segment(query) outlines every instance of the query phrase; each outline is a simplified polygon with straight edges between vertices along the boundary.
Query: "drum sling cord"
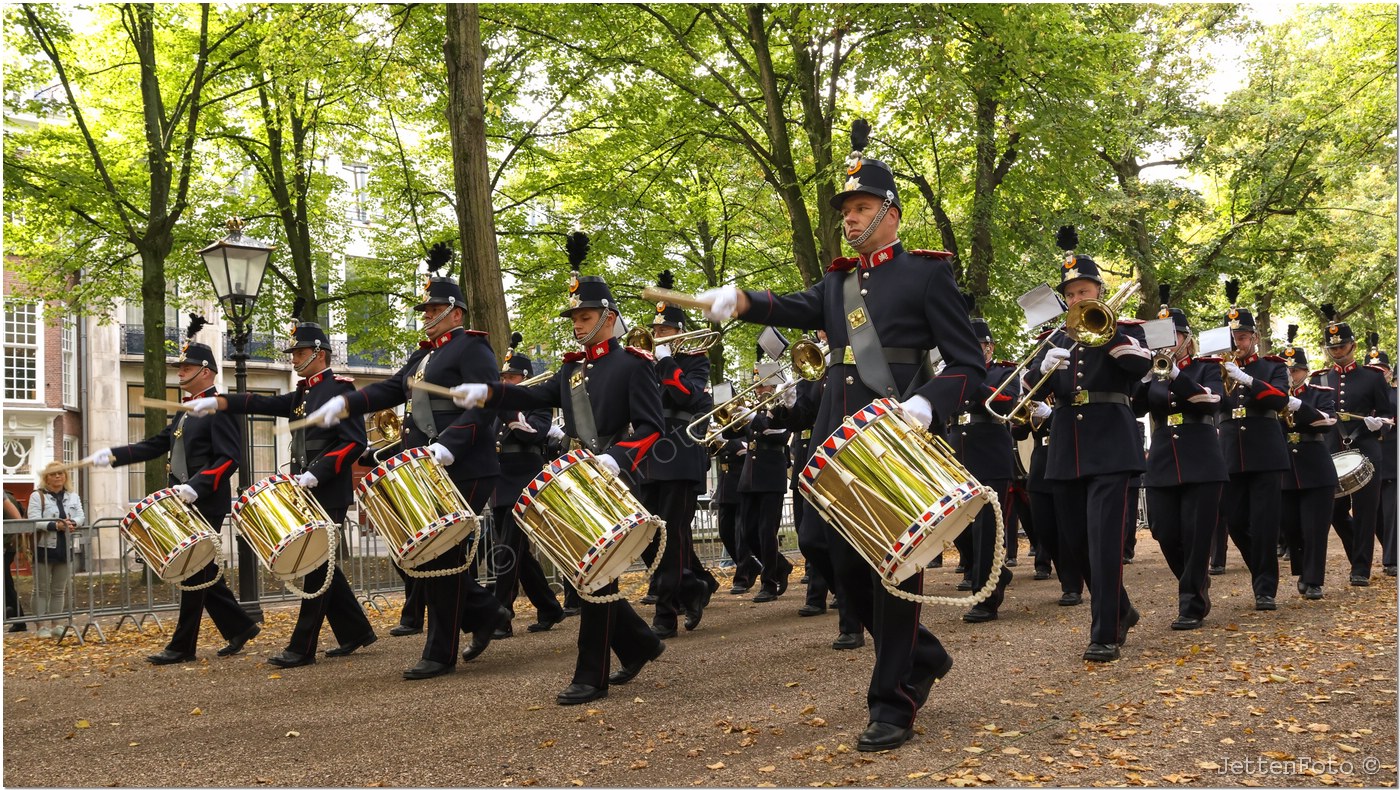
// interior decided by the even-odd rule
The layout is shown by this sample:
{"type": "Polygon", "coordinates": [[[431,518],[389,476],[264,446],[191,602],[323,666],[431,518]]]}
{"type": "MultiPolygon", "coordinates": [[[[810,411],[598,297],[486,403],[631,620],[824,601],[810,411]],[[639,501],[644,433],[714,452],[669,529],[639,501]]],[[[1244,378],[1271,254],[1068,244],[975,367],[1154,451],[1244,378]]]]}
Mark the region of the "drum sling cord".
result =
{"type": "Polygon", "coordinates": [[[211,537],[215,550],[215,560],[213,561],[216,567],[216,574],[214,578],[208,582],[192,586],[187,586],[179,583],[175,583],[176,588],[184,592],[195,592],[207,589],[218,583],[223,578],[224,572],[224,566],[219,562],[218,558],[222,553],[223,549],[221,540],[217,532],[213,532],[211,537]]]}
{"type": "Polygon", "coordinates": [[[304,600],[314,599],[324,594],[331,585],[336,568],[336,558],[338,547],[338,524],[327,521],[326,531],[329,550],[326,565],[326,574],[322,586],[315,593],[308,593],[294,585],[290,579],[282,579],[284,586],[290,593],[304,600]]]}
{"type": "MultiPolygon", "coordinates": [[[[666,524],[655,516],[649,518],[658,522],[659,544],[653,562],[647,570],[646,578],[651,579],[659,568],[663,558],[667,543],[666,524]]],[[[603,596],[594,596],[586,593],[581,590],[576,590],[581,600],[596,604],[605,604],[626,599],[627,595],[621,592],[603,596]]]]}
{"type": "Polygon", "coordinates": [[[992,595],[998,583],[1000,572],[1004,565],[1006,555],[1004,523],[998,496],[993,491],[985,490],[983,495],[986,501],[984,506],[992,507],[995,521],[996,536],[991,569],[987,580],[981,589],[971,596],[934,596],[908,592],[884,582],[885,590],[893,596],[915,603],[963,606],[980,604],[992,595]]]}
{"type": "Polygon", "coordinates": [[[421,571],[399,565],[399,569],[407,576],[421,579],[446,577],[455,575],[468,570],[475,559],[476,537],[480,531],[481,517],[473,515],[472,525],[469,531],[458,544],[459,545],[464,542],[470,544],[471,548],[467,551],[463,564],[457,567],[425,571],[421,571]]]}

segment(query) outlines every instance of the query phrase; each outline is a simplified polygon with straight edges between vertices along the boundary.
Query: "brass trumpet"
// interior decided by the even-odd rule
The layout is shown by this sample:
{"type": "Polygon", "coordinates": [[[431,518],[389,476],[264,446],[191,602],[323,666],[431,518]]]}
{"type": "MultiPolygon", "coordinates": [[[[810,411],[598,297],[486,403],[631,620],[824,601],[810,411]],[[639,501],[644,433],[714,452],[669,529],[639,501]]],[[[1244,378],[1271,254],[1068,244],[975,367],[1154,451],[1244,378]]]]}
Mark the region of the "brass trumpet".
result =
{"type": "Polygon", "coordinates": [[[523,380],[514,386],[529,386],[541,383],[549,378],[553,375],[554,371],[548,371],[533,376],[523,380]]]}
{"type": "Polygon", "coordinates": [[[402,421],[395,411],[391,409],[385,409],[366,416],[366,432],[370,450],[376,463],[382,462],[380,455],[390,451],[396,451],[401,439],[402,431],[402,421]]]}
{"type": "Polygon", "coordinates": [[[658,342],[671,345],[673,353],[699,353],[707,351],[717,343],[723,332],[710,329],[698,329],[670,336],[658,341],[647,327],[637,326],[627,332],[623,339],[623,344],[644,350],[651,354],[658,342]]]}
{"type": "Polygon", "coordinates": [[[685,427],[688,435],[699,443],[711,446],[722,440],[723,433],[745,422],[754,414],[780,403],[785,392],[795,386],[798,380],[818,381],[825,375],[827,346],[803,337],[788,348],[790,361],[788,366],[758,380],[726,402],[699,416],[685,427]],[[780,385],[771,392],[751,400],[749,396],[756,393],[760,387],[772,385],[773,380],[788,372],[795,372],[797,377],[780,385]],[[702,436],[697,436],[694,431],[713,419],[717,422],[702,436]]]}

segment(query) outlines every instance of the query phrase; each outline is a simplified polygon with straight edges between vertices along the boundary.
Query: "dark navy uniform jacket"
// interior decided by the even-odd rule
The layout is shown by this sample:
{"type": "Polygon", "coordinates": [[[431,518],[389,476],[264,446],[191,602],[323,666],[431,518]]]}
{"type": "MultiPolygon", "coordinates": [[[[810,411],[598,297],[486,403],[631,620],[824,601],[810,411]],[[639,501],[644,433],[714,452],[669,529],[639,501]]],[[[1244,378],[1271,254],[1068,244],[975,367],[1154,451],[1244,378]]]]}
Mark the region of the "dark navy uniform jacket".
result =
{"type": "MultiPolygon", "coordinates": [[[[770,413],[770,427],[782,427],[791,431],[790,449],[792,462],[789,489],[794,492],[798,492],[798,482],[802,469],[810,459],[812,431],[820,405],[826,380],[810,381],[803,379],[796,383],[796,399],[791,407],[779,403],[770,413]]],[[[827,438],[819,436],[818,441],[827,438]]]]}
{"type": "MultiPolygon", "coordinates": [[[[686,432],[687,426],[697,416],[710,410],[713,405],[712,395],[706,390],[709,378],[710,362],[706,353],[673,354],[654,363],[660,385],[665,428],[664,436],[645,457],[643,474],[648,481],[686,481],[703,485],[708,467],[708,452],[686,432]]],[[[697,426],[696,433],[703,435],[703,427],[697,426]]]]}
{"type": "Polygon", "coordinates": [[[527,411],[502,411],[498,413],[500,423],[497,445],[500,474],[496,482],[493,507],[504,507],[513,506],[525,487],[540,473],[546,463],[545,454],[552,418],[550,409],[535,409],[527,411]],[[510,426],[522,419],[529,430],[510,426]]]}
{"type": "Polygon", "coordinates": [[[788,448],[791,432],[773,424],[768,410],[760,410],[747,425],[748,448],[739,485],[739,493],[762,493],[781,492],[787,490],[789,481],[789,457],[788,448]]]}
{"type": "Polygon", "coordinates": [[[1026,490],[1039,493],[1053,493],[1055,487],[1046,481],[1045,475],[1049,454],[1049,439],[1055,412],[1052,411],[1051,415],[1042,421],[1032,418],[1029,422],[1013,426],[1012,431],[1013,438],[1018,442],[1030,437],[1033,441],[1030,463],[1027,471],[1026,490]]]}
{"type": "Polygon", "coordinates": [[[739,483],[742,473],[747,447],[746,442],[738,432],[731,430],[724,433],[725,443],[717,454],[718,472],[717,485],[712,502],[716,505],[739,505],[739,483]]]}
{"type": "Polygon", "coordinates": [[[1385,372],[1380,368],[1353,363],[1343,368],[1335,364],[1311,374],[1311,383],[1331,387],[1335,390],[1338,420],[1326,442],[1329,452],[1335,453],[1345,449],[1359,450],[1379,469],[1383,462],[1379,434],[1368,430],[1362,420],[1343,417],[1340,412],[1396,418],[1395,402],[1391,399],[1391,389],[1385,381],[1385,372]]]}
{"type": "MultiPolygon", "coordinates": [[[[1046,472],[1046,480],[1065,481],[1096,475],[1141,472],[1147,468],[1130,398],[1151,366],[1151,354],[1146,348],[1140,321],[1120,320],[1114,336],[1108,343],[1098,347],[1076,346],[1068,361],[1068,368],[1054,371],[1046,385],[1055,397],[1055,417],[1052,423],[1046,472]]],[[[1040,354],[1028,375],[1038,381],[1040,354]]],[[[1053,342],[1067,345],[1071,342],[1060,333],[1053,342]]]]}
{"type": "MultiPolygon", "coordinates": [[[[1384,430],[1381,434],[1380,444],[1381,452],[1381,464],[1377,472],[1381,480],[1397,480],[1397,429],[1392,427],[1384,430]]],[[[1389,387],[1389,413],[1395,415],[1397,410],[1397,391],[1395,387],[1389,387]]]]}
{"type": "MultiPolygon", "coordinates": [[[[746,292],[752,305],[741,317],[749,322],[807,330],[825,329],[832,349],[849,346],[848,320],[841,288],[847,276],[859,277],[869,315],[862,317],[873,322],[885,349],[903,348],[924,351],[938,346],[947,365],[941,375],[930,381],[922,362],[889,364],[892,377],[901,394],[919,394],[931,401],[933,413],[932,430],[938,431],[984,378],[985,365],[952,272],[949,252],[907,251],[897,242],[869,256],[835,260],[823,279],[805,291],[779,296],[769,292],[746,292]]],[[[863,382],[855,366],[834,358],[826,373],[826,386],[812,434],[825,439],[847,417],[885,394],[872,391],[863,382]]]]}
{"type": "MultiPolygon", "coordinates": [[[[197,417],[187,412],[181,412],[157,435],[135,444],[111,448],[114,467],[151,460],[171,452],[174,441],[182,442],[189,479],[179,479],[172,468],[168,481],[169,485],[188,484],[199,494],[194,506],[206,519],[212,528],[219,529],[231,506],[230,476],[237,470],[243,444],[243,420],[222,410],[209,416],[197,417]]],[[[196,395],[185,397],[186,402],[198,397],[213,397],[220,394],[212,387],[196,395]]]]}
{"type": "Polygon", "coordinates": [[[647,481],[644,460],[662,435],[663,422],[660,389],[651,355],[639,349],[621,346],[614,338],[588,347],[586,351],[566,354],[560,367],[552,377],[536,385],[524,386],[492,383],[486,403],[493,408],[522,410],[560,408],[563,414],[566,434],[577,439],[578,433],[570,393],[571,383],[577,376],[587,391],[599,437],[607,440],[605,452],[616,461],[625,480],[637,486],[647,481]]]}
{"type": "Polygon", "coordinates": [[[1289,376],[1286,364],[1279,356],[1262,357],[1255,354],[1235,361],[1240,368],[1254,379],[1250,387],[1235,384],[1231,393],[1225,396],[1222,403],[1220,432],[1222,449],[1230,474],[1276,471],[1286,471],[1289,467],[1287,448],[1278,416],[1286,407],[1289,376]]]}
{"type": "Polygon", "coordinates": [[[1147,452],[1147,469],[1144,483],[1149,487],[1170,487],[1187,484],[1228,481],[1228,475],[1216,424],[1223,397],[1223,385],[1219,358],[1211,357],[1188,358],[1175,364],[1180,372],[1174,380],[1154,380],[1140,387],[1134,398],[1134,408],[1139,415],[1150,414],[1153,428],[1151,444],[1147,452]]]}
{"type": "MultiPolygon", "coordinates": [[[[423,380],[446,388],[466,383],[499,384],[499,374],[495,355],[484,333],[457,327],[441,336],[435,342],[422,342],[403,367],[390,378],[367,386],[346,396],[350,415],[361,415],[412,402],[411,380],[416,376],[420,361],[427,359],[423,380]]],[[[405,450],[440,443],[452,453],[454,461],[446,470],[454,481],[480,479],[499,475],[499,465],[495,446],[496,412],[487,408],[459,409],[450,398],[433,397],[429,401],[437,432],[436,440],[429,435],[426,421],[408,409],[404,418],[402,439],[405,450]]]]}
{"type": "MultiPolygon", "coordinates": [[[[1014,476],[1014,458],[1015,448],[1009,426],[995,419],[987,409],[985,403],[995,390],[1013,371],[1014,363],[993,362],[988,369],[984,383],[974,390],[969,398],[964,402],[962,411],[951,420],[947,431],[948,441],[956,456],[972,475],[980,481],[1009,480],[1014,476]]],[[[1019,382],[1014,382],[1006,388],[993,404],[993,410],[1005,417],[1020,397],[1019,382]]]]}
{"type": "MultiPolygon", "coordinates": [[[[291,462],[293,475],[308,471],[317,478],[317,486],[309,491],[326,509],[347,508],[352,502],[352,481],[354,464],[368,445],[364,420],[346,419],[330,429],[314,425],[304,429],[304,442],[294,439],[291,462]]],[[[251,394],[226,394],[228,412],[236,414],[260,414],[293,418],[299,418],[311,413],[336,396],[348,395],[354,391],[351,377],[336,376],[330,368],[300,380],[293,391],[275,396],[251,394]]]]}
{"type": "Polygon", "coordinates": [[[1293,428],[1285,434],[1292,468],[1283,475],[1282,489],[1335,488],[1338,482],[1335,465],[1324,441],[1334,428],[1315,424],[1335,415],[1335,393],[1331,388],[1304,383],[1290,393],[1304,404],[1293,414],[1293,428]]]}

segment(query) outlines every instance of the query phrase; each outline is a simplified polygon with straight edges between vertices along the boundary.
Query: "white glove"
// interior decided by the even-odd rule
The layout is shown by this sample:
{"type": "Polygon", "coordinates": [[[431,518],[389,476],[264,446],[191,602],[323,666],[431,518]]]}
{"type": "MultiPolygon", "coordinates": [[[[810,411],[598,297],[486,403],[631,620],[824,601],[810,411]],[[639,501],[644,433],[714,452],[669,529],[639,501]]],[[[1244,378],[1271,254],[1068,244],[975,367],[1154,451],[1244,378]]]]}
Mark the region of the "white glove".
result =
{"type": "Polygon", "coordinates": [[[218,397],[201,397],[190,401],[186,404],[189,408],[194,417],[202,417],[212,415],[218,411],[218,397]]]}
{"type": "Polygon", "coordinates": [[[111,449],[107,448],[103,448],[94,453],[85,460],[90,461],[93,466],[99,468],[110,468],[115,460],[115,456],[111,449]]]}
{"type": "Polygon", "coordinates": [[[781,404],[790,409],[795,405],[797,398],[796,386],[790,386],[781,393],[781,404]]]}
{"type": "Polygon", "coordinates": [[[1251,386],[1254,381],[1252,377],[1242,371],[1242,370],[1234,361],[1224,362],[1224,369],[1228,376],[1240,384],[1246,386],[1251,386]]]}
{"type": "Polygon", "coordinates": [[[444,446],[438,443],[432,443],[427,448],[433,459],[444,467],[451,466],[455,460],[453,454],[444,446]]]}
{"type": "Polygon", "coordinates": [[[668,344],[659,344],[654,346],[653,351],[653,356],[655,360],[660,360],[671,356],[671,351],[668,344]]]}
{"type": "Polygon", "coordinates": [[[600,454],[595,457],[604,468],[614,475],[620,475],[620,468],[617,462],[611,455],[605,454],[600,454]]]}
{"type": "Polygon", "coordinates": [[[508,429],[518,430],[527,433],[537,433],[536,429],[529,425],[523,412],[517,412],[516,419],[507,424],[508,429]]]}
{"type": "Polygon", "coordinates": [[[193,487],[186,484],[181,484],[173,487],[173,491],[180,500],[187,504],[192,504],[197,501],[199,494],[193,487]]]}
{"type": "Polygon", "coordinates": [[[1042,420],[1049,418],[1053,413],[1052,407],[1047,403],[1043,401],[1036,401],[1030,417],[1042,420]]]}
{"type": "Polygon", "coordinates": [[[1068,361],[1071,356],[1071,352],[1067,349],[1059,348],[1051,348],[1046,353],[1041,364],[1040,371],[1042,375],[1049,373],[1052,370],[1068,368],[1068,361]]]}
{"type": "Polygon", "coordinates": [[[1300,399],[1293,396],[1289,396],[1287,404],[1287,411],[1291,413],[1296,411],[1301,407],[1302,403],[1300,399]]]}
{"type": "Polygon", "coordinates": [[[319,482],[315,475],[310,472],[303,472],[294,478],[296,485],[302,488],[309,489],[315,488],[319,482]]]}
{"type": "Polygon", "coordinates": [[[728,285],[704,291],[698,295],[698,299],[710,302],[710,307],[702,311],[706,318],[713,322],[722,322],[733,318],[737,312],[739,296],[739,289],[732,285],[728,285]]]}
{"type": "Polygon", "coordinates": [[[561,427],[552,423],[548,431],[547,435],[550,440],[561,441],[565,439],[565,435],[561,427]]]}
{"type": "Polygon", "coordinates": [[[1336,417],[1330,417],[1325,414],[1323,414],[1322,418],[1311,423],[1311,427],[1329,427],[1334,425],[1338,422],[1336,417]]]}
{"type": "Polygon", "coordinates": [[[786,429],[780,428],[769,428],[762,431],[763,435],[774,435],[786,433],[786,429]]]}
{"type": "Polygon", "coordinates": [[[736,453],[737,456],[741,456],[745,455],[748,451],[747,442],[741,442],[738,450],[736,453]]]}
{"type": "Polygon", "coordinates": [[[926,429],[931,425],[933,418],[932,407],[928,399],[920,395],[915,395],[899,405],[904,414],[926,429]]]}
{"type": "Polygon", "coordinates": [[[343,418],[343,414],[347,411],[347,403],[344,396],[336,396],[314,411],[308,418],[312,424],[325,428],[335,427],[343,418]]]}
{"type": "Polygon", "coordinates": [[[467,383],[452,388],[454,404],[461,408],[468,409],[483,405],[486,401],[489,394],[489,388],[486,384],[472,383],[467,383]]]}
{"type": "Polygon", "coordinates": [[[1371,431],[1374,432],[1380,431],[1388,425],[1387,421],[1383,418],[1374,416],[1367,416],[1363,418],[1364,425],[1371,431]]]}
{"type": "Polygon", "coordinates": [[[1174,363],[1169,366],[1168,376],[1169,380],[1175,380],[1180,375],[1181,369],[1177,364],[1174,363]]]}

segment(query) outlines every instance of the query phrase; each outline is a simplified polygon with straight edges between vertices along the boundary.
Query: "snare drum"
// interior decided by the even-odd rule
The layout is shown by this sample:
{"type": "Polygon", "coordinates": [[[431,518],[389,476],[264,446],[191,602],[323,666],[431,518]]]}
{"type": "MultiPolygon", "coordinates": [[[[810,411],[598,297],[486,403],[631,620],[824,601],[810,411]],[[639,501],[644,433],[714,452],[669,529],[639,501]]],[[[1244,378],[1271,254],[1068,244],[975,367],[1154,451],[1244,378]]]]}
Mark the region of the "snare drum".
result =
{"type": "Polygon", "coordinates": [[[644,508],[621,481],[598,462],[588,450],[576,450],[552,461],[526,486],[513,509],[517,521],[532,541],[554,564],[577,589],[590,594],[615,580],[641,555],[663,522],[644,508]]]}
{"type": "Polygon", "coordinates": [[[462,496],[441,465],[434,459],[426,448],[417,447],[398,454],[388,459],[364,476],[356,488],[357,500],[374,527],[385,540],[397,565],[410,570],[433,559],[466,540],[468,552],[472,548],[480,520],[462,496]]]}
{"type": "Polygon", "coordinates": [[[177,583],[187,579],[213,562],[218,555],[219,543],[217,534],[197,511],[179,499],[171,487],[154,492],[136,505],[120,522],[120,530],[140,551],[148,567],[163,581],[177,583]]]}
{"type": "Polygon", "coordinates": [[[1333,498],[1339,498],[1351,495],[1358,491],[1370,482],[1374,474],[1374,467],[1370,460],[1361,452],[1354,450],[1347,450],[1331,455],[1335,467],[1338,479],[1338,488],[1333,498]]]}
{"type": "Polygon", "coordinates": [[[980,508],[990,500],[987,490],[955,459],[952,449],[943,441],[908,421],[899,411],[896,400],[879,399],[843,421],[842,425],[817,447],[798,480],[802,493],[877,572],[887,585],[896,585],[917,573],[972,522],[980,508]]]}
{"type": "Polygon", "coordinates": [[[327,561],[330,548],[327,530],[334,525],[321,505],[289,475],[277,474],[260,481],[239,496],[232,509],[233,520],[264,566],[274,577],[284,581],[304,576],[327,561]]]}

